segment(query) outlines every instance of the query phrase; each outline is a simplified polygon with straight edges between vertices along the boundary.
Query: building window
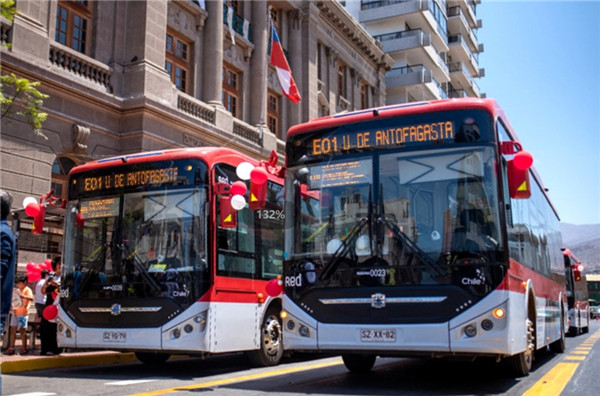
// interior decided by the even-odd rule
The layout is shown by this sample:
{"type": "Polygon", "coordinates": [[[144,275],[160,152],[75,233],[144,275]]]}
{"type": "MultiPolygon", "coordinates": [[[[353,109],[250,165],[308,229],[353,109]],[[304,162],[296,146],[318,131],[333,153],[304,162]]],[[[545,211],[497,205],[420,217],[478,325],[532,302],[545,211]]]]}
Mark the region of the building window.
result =
{"type": "Polygon", "coordinates": [[[191,46],[189,42],[182,37],[173,32],[168,32],[166,38],[166,56],[165,69],[170,76],[173,83],[181,92],[189,93],[189,85],[190,55],[190,50],[191,46]]]}
{"type": "Polygon", "coordinates": [[[234,70],[227,66],[223,66],[223,85],[222,101],[224,106],[234,117],[238,117],[238,111],[239,105],[238,100],[240,93],[240,73],[234,70]]]}
{"type": "Polygon", "coordinates": [[[368,86],[365,82],[361,82],[360,87],[360,91],[361,109],[365,109],[369,107],[368,96],[368,86]]]}
{"type": "Polygon", "coordinates": [[[88,28],[91,18],[91,13],[89,9],[87,0],[80,0],[76,1],[59,1],[57,5],[55,39],[55,41],[71,48],[79,52],[86,54],[88,50],[88,28]]]}
{"type": "Polygon", "coordinates": [[[280,104],[280,97],[272,92],[268,92],[267,109],[267,125],[271,132],[281,139],[284,139],[281,135],[279,116],[280,104]]]}
{"type": "Polygon", "coordinates": [[[68,176],[69,172],[76,164],[72,159],[68,157],[61,156],[57,157],[53,164],[52,168],[51,183],[51,187],[54,191],[53,197],[67,199],[68,183],[68,176]]]}
{"type": "Polygon", "coordinates": [[[272,23],[278,32],[278,35],[281,35],[281,20],[280,16],[282,11],[278,8],[277,8],[275,3],[269,1],[268,6],[270,10],[270,18],[272,23]]]}
{"type": "Polygon", "coordinates": [[[338,96],[345,98],[346,98],[346,72],[347,68],[346,65],[339,61],[338,66],[338,96]]]}

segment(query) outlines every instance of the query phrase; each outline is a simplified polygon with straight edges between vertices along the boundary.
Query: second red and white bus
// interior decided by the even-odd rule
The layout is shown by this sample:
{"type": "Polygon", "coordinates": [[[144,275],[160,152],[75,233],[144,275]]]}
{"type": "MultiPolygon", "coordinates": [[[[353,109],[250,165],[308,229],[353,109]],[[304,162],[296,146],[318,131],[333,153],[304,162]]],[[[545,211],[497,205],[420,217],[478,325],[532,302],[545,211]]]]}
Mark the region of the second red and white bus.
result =
{"type": "Polygon", "coordinates": [[[285,349],[341,354],[348,369],[355,371],[371,370],[377,356],[492,357],[507,361],[516,374],[525,375],[530,371],[535,351],[549,346],[553,351],[564,351],[567,311],[559,219],[538,174],[531,167],[532,158],[522,148],[502,109],[491,99],[461,99],[387,106],[321,118],[290,128],[286,144],[286,220],[283,315],[285,349]]]}
{"type": "Polygon", "coordinates": [[[563,250],[564,259],[568,308],[568,322],[570,335],[575,336],[580,334],[589,332],[590,318],[589,292],[582,262],[568,249],[563,250]]]}
{"type": "Polygon", "coordinates": [[[227,148],[191,148],[140,153],[99,160],[76,167],[70,172],[67,210],[64,233],[63,265],[60,308],[57,320],[58,342],[61,347],[134,351],[142,362],[155,363],[165,361],[172,353],[204,355],[244,350],[254,363],[265,365],[278,364],[283,352],[280,318],[281,300],[265,295],[265,284],[280,273],[282,264],[283,184],[274,156],[267,162],[260,162],[227,148]],[[247,179],[255,172],[260,177],[247,179]]]}

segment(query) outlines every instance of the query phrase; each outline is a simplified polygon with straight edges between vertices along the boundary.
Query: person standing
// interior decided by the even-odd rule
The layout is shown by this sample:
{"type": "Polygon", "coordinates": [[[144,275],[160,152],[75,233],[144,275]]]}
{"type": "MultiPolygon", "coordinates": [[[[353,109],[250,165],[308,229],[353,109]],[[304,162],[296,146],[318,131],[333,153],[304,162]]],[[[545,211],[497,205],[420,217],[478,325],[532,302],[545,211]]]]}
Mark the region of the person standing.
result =
{"type": "Polygon", "coordinates": [[[0,298],[1,302],[1,313],[0,332],[3,331],[6,320],[11,308],[12,294],[14,285],[16,254],[15,238],[11,228],[7,222],[7,218],[10,213],[13,199],[11,194],[4,190],[0,189],[0,223],[1,245],[1,294],[0,298]]]}
{"type": "MultiPolygon", "coordinates": [[[[58,355],[60,351],[57,344],[57,327],[55,319],[47,320],[42,314],[40,326],[41,350],[41,355],[58,355]]],[[[46,297],[45,307],[55,304],[55,300],[59,298],[57,294],[60,286],[61,258],[62,257],[58,256],[52,260],[52,269],[54,273],[49,275],[46,281],[40,290],[46,297]]]]}
{"type": "Polygon", "coordinates": [[[32,290],[27,285],[27,276],[23,274],[18,276],[16,282],[16,287],[20,301],[13,309],[10,322],[10,328],[9,347],[6,353],[8,355],[13,355],[15,352],[16,333],[18,329],[21,337],[21,349],[20,354],[25,356],[28,352],[27,343],[27,336],[26,332],[28,324],[29,307],[34,298],[32,290]]]}
{"type": "MultiPolygon", "coordinates": [[[[0,188],[0,262],[1,266],[0,271],[0,334],[3,333],[5,322],[11,308],[13,287],[14,283],[16,256],[16,245],[13,232],[7,221],[8,216],[11,210],[13,198],[11,194],[0,188]]],[[[0,395],[2,392],[2,377],[0,372],[0,395]]]]}
{"type": "Polygon", "coordinates": [[[45,306],[46,296],[42,291],[43,286],[49,273],[48,269],[41,270],[41,277],[36,284],[35,289],[35,306],[38,317],[41,319],[43,315],[43,310],[45,306]]]}

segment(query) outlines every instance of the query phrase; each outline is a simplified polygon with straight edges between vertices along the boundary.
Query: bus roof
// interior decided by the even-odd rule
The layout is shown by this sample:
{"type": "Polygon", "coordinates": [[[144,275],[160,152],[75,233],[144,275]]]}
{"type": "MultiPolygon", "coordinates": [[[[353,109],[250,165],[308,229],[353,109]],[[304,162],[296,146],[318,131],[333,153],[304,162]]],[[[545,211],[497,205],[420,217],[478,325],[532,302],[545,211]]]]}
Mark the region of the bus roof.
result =
{"type": "MultiPolygon", "coordinates": [[[[461,98],[459,99],[449,99],[430,101],[415,102],[391,105],[343,113],[314,119],[310,121],[291,127],[288,132],[288,138],[295,134],[317,129],[340,126],[346,124],[372,120],[378,118],[385,118],[434,112],[467,109],[482,109],[487,111],[494,116],[500,116],[506,121],[503,112],[494,99],[461,98]]],[[[517,136],[512,136],[517,140],[517,136]]]]}
{"type": "Polygon", "coordinates": [[[183,148],[160,150],[146,152],[134,153],[92,161],[75,167],[68,174],[74,174],[91,170],[111,167],[126,164],[142,163],[152,161],[160,161],[191,158],[202,158],[210,166],[214,163],[219,162],[223,162],[228,159],[231,164],[235,166],[242,162],[249,162],[256,166],[260,162],[253,158],[229,148],[217,147],[196,147],[192,148],[183,148]]]}

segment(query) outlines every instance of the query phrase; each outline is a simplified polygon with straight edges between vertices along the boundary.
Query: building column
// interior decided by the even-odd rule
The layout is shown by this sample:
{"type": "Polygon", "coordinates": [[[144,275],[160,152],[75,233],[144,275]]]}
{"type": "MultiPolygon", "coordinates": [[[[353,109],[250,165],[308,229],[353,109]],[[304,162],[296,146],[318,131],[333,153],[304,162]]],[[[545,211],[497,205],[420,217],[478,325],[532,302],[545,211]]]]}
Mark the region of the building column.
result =
{"type": "Polygon", "coordinates": [[[249,116],[250,124],[258,126],[266,124],[266,91],[267,89],[266,78],[268,38],[270,33],[268,23],[268,10],[266,1],[252,1],[252,29],[253,39],[255,47],[251,57],[249,82],[250,86],[250,93],[249,97],[250,101],[250,112],[249,116]]]}
{"type": "Polygon", "coordinates": [[[290,13],[288,20],[288,45],[290,58],[289,61],[293,77],[302,99],[298,104],[295,104],[287,98],[283,99],[288,102],[288,126],[299,124],[301,121],[302,108],[306,105],[303,102],[308,100],[307,95],[308,90],[304,89],[308,84],[303,84],[304,76],[304,70],[302,61],[303,57],[309,58],[308,53],[308,47],[311,43],[307,40],[307,46],[303,47],[302,32],[304,15],[302,10],[296,10],[290,13]]]}
{"type": "Polygon", "coordinates": [[[223,2],[218,0],[206,0],[205,4],[208,15],[205,26],[204,43],[203,93],[203,100],[212,105],[222,106],[223,48],[223,2]]]}

